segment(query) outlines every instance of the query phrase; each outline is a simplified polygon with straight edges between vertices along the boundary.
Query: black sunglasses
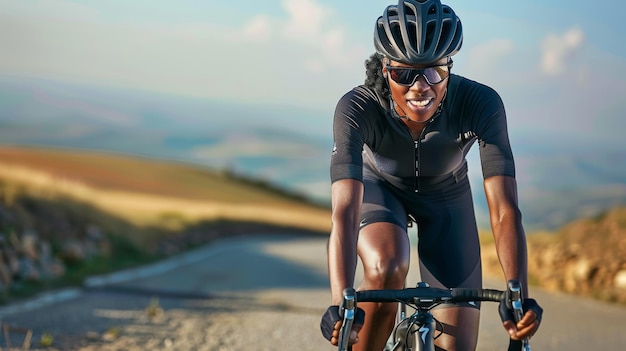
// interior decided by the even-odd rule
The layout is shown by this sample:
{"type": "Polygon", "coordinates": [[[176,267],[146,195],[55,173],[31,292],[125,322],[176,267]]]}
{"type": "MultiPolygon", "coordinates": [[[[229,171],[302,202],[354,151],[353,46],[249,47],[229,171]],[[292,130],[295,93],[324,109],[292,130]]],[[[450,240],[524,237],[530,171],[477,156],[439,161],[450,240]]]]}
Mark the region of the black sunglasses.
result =
{"type": "Polygon", "coordinates": [[[451,60],[446,64],[426,67],[424,68],[404,67],[385,65],[386,70],[393,81],[402,86],[413,86],[420,76],[424,77],[426,81],[430,86],[441,83],[444,80],[449,77],[451,66],[452,68],[452,62],[451,60]]]}

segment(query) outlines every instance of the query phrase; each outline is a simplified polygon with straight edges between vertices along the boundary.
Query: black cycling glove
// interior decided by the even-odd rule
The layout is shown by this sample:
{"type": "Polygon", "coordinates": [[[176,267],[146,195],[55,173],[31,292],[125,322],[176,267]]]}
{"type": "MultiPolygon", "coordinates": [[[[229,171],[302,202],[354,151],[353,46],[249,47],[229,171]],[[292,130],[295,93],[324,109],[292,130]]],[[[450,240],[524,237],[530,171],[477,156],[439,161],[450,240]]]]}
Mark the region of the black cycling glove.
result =
{"type": "MultiPolygon", "coordinates": [[[[541,321],[543,310],[534,299],[528,298],[523,300],[522,306],[524,313],[531,310],[536,314],[538,321],[541,321]]],[[[499,305],[499,312],[502,322],[509,320],[515,322],[515,318],[513,312],[512,307],[508,305],[508,301],[501,301],[499,305]]]]}
{"type": "MultiPolygon", "coordinates": [[[[336,322],[342,320],[343,316],[343,309],[340,310],[339,306],[330,306],[327,310],[322,317],[320,325],[322,333],[325,338],[330,341],[333,333],[336,322]]],[[[362,309],[357,307],[354,321],[354,325],[363,325],[365,316],[365,313],[362,309]]]]}
{"type": "MultiPolygon", "coordinates": [[[[543,310],[534,299],[529,298],[523,300],[522,307],[525,314],[529,310],[535,312],[538,321],[541,321],[543,310]]],[[[515,319],[511,305],[510,307],[507,298],[505,301],[501,301],[499,305],[499,312],[502,322],[509,320],[515,322],[515,319]]],[[[518,340],[514,340],[510,339],[508,351],[522,351],[522,341],[518,340]]]]}

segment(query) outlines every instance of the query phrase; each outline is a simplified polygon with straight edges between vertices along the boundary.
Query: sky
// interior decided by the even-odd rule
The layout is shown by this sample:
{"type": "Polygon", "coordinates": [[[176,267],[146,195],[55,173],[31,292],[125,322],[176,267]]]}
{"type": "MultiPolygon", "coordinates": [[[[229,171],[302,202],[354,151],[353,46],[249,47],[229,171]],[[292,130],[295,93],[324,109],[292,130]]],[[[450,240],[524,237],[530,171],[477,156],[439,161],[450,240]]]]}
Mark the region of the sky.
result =
{"type": "MultiPolygon", "coordinates": [[[[373,51],[374,21],[392,1],[332,0],[176,0],[127,1],[122,0],[0,0],[0,76],[35,77],[118,88],[145,90],[240,104],[258,104],[320,110],[320,123],[327,123],[339,97],[363,81],[365,60],[373,51]]],[[[456,56],[453,72],[491,86],[501,94],[505,103],[511,129],[546,135],[557,132],[585,142],[591,139],[623,144],[621,134],[626,124],[622,116],[626,110],[626,48],[621,42],[626,30],[621,14],[626,10],[626,3],[615,0],[588,7],[571,0],[480,1],[451,0],[443,2],[453,7],[464,25],[464,44],[456,56]]]]}

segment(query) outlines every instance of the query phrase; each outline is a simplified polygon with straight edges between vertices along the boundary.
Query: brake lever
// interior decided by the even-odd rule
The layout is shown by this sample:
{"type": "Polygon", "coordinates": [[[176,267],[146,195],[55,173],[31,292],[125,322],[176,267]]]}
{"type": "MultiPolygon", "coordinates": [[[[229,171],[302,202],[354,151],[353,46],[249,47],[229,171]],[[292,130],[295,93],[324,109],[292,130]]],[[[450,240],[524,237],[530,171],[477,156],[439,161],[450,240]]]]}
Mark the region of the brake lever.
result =
{"type": "Polygon", "coordinates": [[[338,343],[339,347],[339,351],[348,351],[349,338],[354,320],[356,311],[356,291],[352,288],[346,288],[343,292],[344,296],[342,304],[340,311],[343,315],[343,321],[342,326],[340,332],[338,343]]]}
{"type": "MultiPolygon", "coordinates": [[[[523,307],[523,299],[521,285],[519,281],[515,280],[511,280],[508,282],[509,300],[510,306],[512,307],[516,324],[522,319],[524,314],[523,307]]],[[[531,351],[529,340],[529,338],[525,338],[527,339],[522,340],[522,347],[523,351],[531,351]]]]}

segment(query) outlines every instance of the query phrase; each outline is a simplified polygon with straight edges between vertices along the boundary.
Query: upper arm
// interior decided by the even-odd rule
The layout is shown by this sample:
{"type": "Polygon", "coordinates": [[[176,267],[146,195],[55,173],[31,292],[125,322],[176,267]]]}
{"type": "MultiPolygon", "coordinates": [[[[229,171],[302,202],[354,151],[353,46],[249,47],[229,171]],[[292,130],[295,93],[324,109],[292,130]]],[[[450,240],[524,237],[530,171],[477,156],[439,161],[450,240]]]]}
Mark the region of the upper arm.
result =
{"type": "Polygon", "coordinates": [[[485,179],[494,176],[506,176],[515,177],[515,166],[508,133],[506,113],[502,99],[496,91],[484,85],[479,85],[474,88],[477,90],[475,94],[469,94],[473,97],[474,103],[469,103],[471,113],[475,116],[473,119],[473,127],[477,134],[479,143],[479,148],[481,159],[482,172],[485,179]]]}
{"type": "Polygon", "coordinates": [[[373,124],[379,117],[381,112],[379,103],[371,92],[363,88],[357,87],[342,97],[338,103],[335,112],[333,122],[333,150],[331,160],[331,182],[343,179],[351,179],[362,180],[362,169],[363,161],[362,157],[363,147],[371,137],[373,130],[373,124]]]}

